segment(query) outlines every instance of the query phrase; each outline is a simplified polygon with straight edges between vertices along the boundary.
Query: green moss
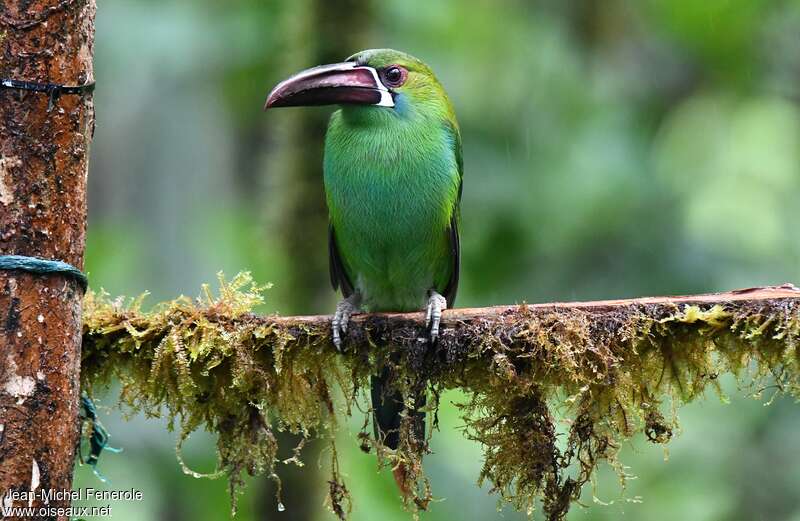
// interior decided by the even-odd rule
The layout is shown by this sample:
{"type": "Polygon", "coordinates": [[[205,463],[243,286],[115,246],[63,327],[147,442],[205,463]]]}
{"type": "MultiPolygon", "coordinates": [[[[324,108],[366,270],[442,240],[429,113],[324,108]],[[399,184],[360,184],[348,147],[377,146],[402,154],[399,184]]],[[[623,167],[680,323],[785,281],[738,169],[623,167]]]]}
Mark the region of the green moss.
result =
{"type": "MultiPolygon", "coordinates": [[[[539,506],[548,520],[563,519],[571,503],[577,500],[599,464],[608,463],[618,472],[623,488],[626,476],[616,454],[624,441],[640,433],[653,443],[667,443],[678,426],[674,407],[702,396],[706,389],[719,393],[718,376],[730,372],[756,396],[769,380],[778,391],[800,396],[798,312],[793,299],[739,301],[704,307],[656,303],[622,307],[523,308],[491,319],[466,320],[445,331],[434,350],[417,340],[423,333],[414,321],[375,315],[351,329],[344,354],[333,349],[327,323],[255,316],[248,311],[262,302],[263,289],[244,273],[227,282],[221,277],[218,297],[204,289],[204,297],[196,301],[183,297],[145,312],[140,299],[127,303],[89,292],[85,300],[82,386],[90,392],[117,379],[122,383],[121,402],[129,411],[168,417],[183,439],[199,427],[217,434],[218,474],[229,477],[233,500],[245,473],[279,477],[275,430],[288,430],[308,438],[323,438],[331,445],[332,475],[327,505],[343,520],[348,514],[350,497],[339,475],[333,438],[339,416],[367,410],[368,376],[384,366],[392,369],[390,386],[412,396],[426,387],[432,397],[428,407],[433,428],[440,391],[460,386],[471,398],[461,406],[468,436],[484,446],[484,465],[479,480],[489,482],[502,501],[529,513],[539,506]]],[[[402,424],[400,449],[391,452],[368,433],[367,412],[360,438],[364,451],[375,451],[385,466],[404,465],[414,488],[406,503],[412,511],[425,508],[433,495],[421,465],[429,441],[415,439],[409,421],[402,424]]],[[[302,443],[288,463],[302,464],[302,443]]]]}

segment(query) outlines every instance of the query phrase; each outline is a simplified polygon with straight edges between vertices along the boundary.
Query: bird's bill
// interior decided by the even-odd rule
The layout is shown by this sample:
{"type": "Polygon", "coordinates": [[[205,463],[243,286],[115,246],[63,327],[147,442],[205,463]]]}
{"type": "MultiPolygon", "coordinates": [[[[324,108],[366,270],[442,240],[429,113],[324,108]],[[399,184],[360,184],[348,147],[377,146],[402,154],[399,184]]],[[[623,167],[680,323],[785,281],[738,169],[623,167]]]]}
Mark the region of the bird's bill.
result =
{"type": "Polygon", "coordinates": [[[279,83],[269,94],[264,109],[292,106],[312,106],[338,104],[374,105],[388,107],[394,107],[393,96],[382,83],[376,70],[368,66],[360,66],[352,62],[345,62],[328,65],[324,65],[305,70],[279,83]]]}

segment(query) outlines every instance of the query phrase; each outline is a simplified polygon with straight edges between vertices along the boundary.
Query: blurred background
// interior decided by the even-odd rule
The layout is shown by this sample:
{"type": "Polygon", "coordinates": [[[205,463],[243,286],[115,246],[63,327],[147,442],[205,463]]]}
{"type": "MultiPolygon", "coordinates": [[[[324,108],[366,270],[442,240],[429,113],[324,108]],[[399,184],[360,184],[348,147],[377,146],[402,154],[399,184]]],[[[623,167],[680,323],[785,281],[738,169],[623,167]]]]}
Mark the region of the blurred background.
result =
{"type": "MultiPolygon", "coordinates": [[[[361,48],[394,46],[430,63],[453,99],[462,129],[465,161],[462,238],[463,262],[459,306],[694,293],[800,280],[800,105],[800,1],[713,0],[384,0],[103,0],[96,21],[97,126],[90,167],[90,215],[86,265],[94,288],[129,297],[150,290],[150,302],[198,293],[201,282],[214,282],[216,271],[251,270],[259,281],[275,283],[263,312],[306,314],[331,312],[336,298],[328,283],[325,211],[321,175],[322,137],[331,108],[261,111],[267,91],[279,80],[305,67],[340,60],[361,48]]],[[[767,408],[726,382],[729,400],[713,396],[679,410],[683,428],[666,452],[640,438],[624,448],[622,460],[634,475],[623,496],[612,472],[601,472],[595,494],[610,506],[593,505],[592,490],[584,490],[585,509],[573,507],[570,520],[800,520],[800,413],[791,399],[779,399],[767,408]]],[[[230,516],[226,481],[197,480],[182,473],[174,457],[175,436],[159,420],[123,419],[121,412],[105,408],[101,417],[124,453],[104,456],[99,467],[110,482],[103,486],[85,467],[77,470],[76,486],[141,489],[144,502],[113,504],[114,520],[218,520],[230,516]]],[[[440,427],[425,463],[438,498],[423,520],[525,519],[521,513],[496,510],[496,497],[475,486],[481,465],[481,448],[463,438],[453,392],[444,396],[440,427]]],[[[239,520],[333,520],[322,506],[326,475],[312,446],[301,475],[283,469],[285,512],[279,512],[267,479],[252,479],[240,500],[239,520]]],[[[360,453],[355,435],[362,418],[357,416],[337,441],[343,470],[354,499],[353,520],[406,520],[390,474],[377,472],[374,456],[360,453]]],[[[197,471],[214,468],[213,438],[197,434],[187,445],[185,457],[197,471]]],[[[114,405],[113,392],[100,405],[114,405]]]]}

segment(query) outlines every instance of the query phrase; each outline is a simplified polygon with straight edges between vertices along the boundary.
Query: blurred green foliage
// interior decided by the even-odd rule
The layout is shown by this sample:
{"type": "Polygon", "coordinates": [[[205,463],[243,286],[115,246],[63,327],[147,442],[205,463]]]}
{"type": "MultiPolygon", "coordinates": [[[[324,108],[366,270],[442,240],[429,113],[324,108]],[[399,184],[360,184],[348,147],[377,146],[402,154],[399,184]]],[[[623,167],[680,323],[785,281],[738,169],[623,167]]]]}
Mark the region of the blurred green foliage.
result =
{"type": "MultiPolygon", "coordinates": [[[[419,56],[433,67],[454,100],[464,139],[463,270],[458,306],[698,292],[800,280],[800,235],[794,219],[800,209],[800,39],[800,3],[796,0],[567,0],[392,0],[384,2],[349,2],[365,11],[364,47],[395,47],[419,56]]],[[[269,87],[311,60],[313,1],[267,0],[198,1],[106,0],[98,7],[96,44],[97,130],[92,152],[87,266],[93,287],[131,296],[150,289],[154,301],[190,294],[219,270],[252,269],[258,280],[277,284],[263,311],[316,313],[332,310],[335,294],[298,310],[289,288],[280,286],[293,264],[281,242],[292,178],[277,159],[287,146],[316,151],[323,145],[316,137],[287,143],[286,130],[299,111],[263,115],[260,110],[269,87]]],[[[731,404],[713,398],[680,410],[684,431],[671,445],[669,462],[643,440],[624,450],[623,459],[640,478],[629,483],[626,498],[642,497],[642,503],[624,502],[611,473],[597,484],[599,498],[614,505],[573,511],[569,519],[728,520],[800,520],[800,453],[793,449],[800,423],[796,405],[782,399],[766,408],[729,387],[731,404]]],[[[113,488],[135,487],[144,490],[145,502],[114,505],[115,519],[158,520],[224,519],[230,512],[225,484],[184,477],[173,457],[174,439],[158,420],[123,420],[101,409],[101,418],[125,453],[104,457],[100,466],[113,488]]],[[[442,501],[433,505],[425,520],[495,519],[495,498],[473,486],[480,469],[480,448],[462,438],[456,409],[445,406],[426,468],[442,501]]],[[[354,424],[340,439],[344,469],[355,500],[353,519],[406,519],[388,472],[377,476],[374,457],[359,453],[354,424]]],[[[256,485],[240,501],[239,519],[292,519],[293,504],[280,514],[256,485]]],[[[191,439],[184,452],[194,467],[211,469],[214,461],[210,439],[191,439]]],[[[87,468],[78,470],[76,486],[100,486],[87,468]]],[[[320,520],[332,518],[321,506],[322,493],[310,496],[320,520]]],[[[353,13],[345,10],[327,23],[344,26],[353,13]]],[[[315,245],[321,260],[328,254],[323,243],[315,245]]],[[[523,517],[506,510],[506,520],[523,517]]]]}

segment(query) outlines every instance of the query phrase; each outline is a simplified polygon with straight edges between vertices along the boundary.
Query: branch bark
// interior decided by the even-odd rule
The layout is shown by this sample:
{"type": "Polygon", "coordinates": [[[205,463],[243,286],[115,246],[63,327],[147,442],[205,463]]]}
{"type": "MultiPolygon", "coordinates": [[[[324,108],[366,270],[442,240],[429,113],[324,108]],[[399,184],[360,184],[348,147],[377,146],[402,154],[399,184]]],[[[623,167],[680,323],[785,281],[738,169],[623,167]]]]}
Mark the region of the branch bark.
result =
{"type": "MultiPolygon", "coordinates": [[[[545,314],[554,311],[568,312],[573,310],[601,314],[610,313],[628,308],[646,308],[652,316],[671,313],[681,306],[686,305],[709,307],[716,305],[724,305],[734,309],[744,304],[777,302],[786,299],[800,299],[800,289],[789,283],[778,286],[768,286],[748,288],[723,292],[685,296],[645,297],[640,298],[576,302],[563,302],[498,306],[479,308],[465,308],[444,310],[440,328],[451,330],[450,335],[458,336],[467,326],[477,323],[501,325],[504,320],[523,313],[527,315],[545,314]]],[[[383,323],[418,327],[422,328],[425,324],[425,315],[421,312],[414,313],[381,313],[354,315],[351,320],[351,326],[360,327],[370,323],[383,323]]],[[[266,323],[275,323],[283,326],[307,329],[329,328],[332,315],[314,315],[312,316],[272,316],[259,318],[266,323]]]]}
{"type": "MultiPolygon", "coordinates": [[[[391,369],[393,390],[409,393],[428,388],[436,396],[445,389],[460,388],[469,399],[461,407],[466,436],[483,444],[484,462],[481,474],[505,500],[525,512],[540,498],[549,519],[562,519],[602,460],[615,469],[624,468],[616,458],[619,447],[640,433],[653,443],[667,443],[678,426],[677,416],[668,417],[669,403],[687,403],[718,387],[720,374],[729,374],[758,394],[768,387],[800,398],[800,370],[795,347],[800,344],[800,289],[788,284],[701,295],[446,310],[439,339],[433,347],[427,343],[424,313],[359,315],[352,318],[341,353],[331,343],[330,316],[264,316],[245,312],[261,301],[259,288],[246,273],[228,282],[220,280],[219,298],[207,290],[201,299],[180,298],[142,312],[140,299],[126,306],[123,300],[90,293],[85,302],[83,380],[88,389],[103,388],[116,379],[122,383],[121,403],[132,410],[155,415],[167,410],[172,420],[180,420],[182,439],[201,426],[218,435],[219,468],[228,474],[234,490],[243,484],[243,470],[274,472],[277,453],[273,430],[288,429],[308,437],[327,437],[338,426],[337,410],[353,414],[370,376],[383,368],[391,369]],[[345,406],[339,410],[332,401],[333,389],[341,389],[345,406]],[[269,420],[253,421],[255,411],[262,411],[269,420]],[[566,424],[566,438],[557,433],[566,424]]],[[[420,466],[422,452],[416,439],[407,436],[393,455],[420,466]]],[[[330,505],[340,513],[347,503],[346,490],[333,464],[330,505]]],[[[359,435],[364,450],[382,445],[363,431],[359,435]]],[[[424,504],[429,498],[426,492],[414,498],[424,504]]]]}
{"type": "MultiPolygon", "coordinates": [[[[22,272],[0,271],[0,493],[71,489],[78,425],[82,292],[77,281],[59,276],[38,276],[22,272]]],[[[50,98],[47,94],[5,91],[0,94],[0,254],[14,254],[61,260],[82,268],[85,242],[88,151],[94,127],[94,111],[91,96],[65,95],[57,99],[54,107],[48,112],[50,98]]],[[[93,81],[94,0],[5,0],[0,10],[0,77],[38,82],[77,85],[93,81]]],[[[7,499],[2,505],[44,507],[42,501],[13,502],[7,499]]],[[[69,507],[69,500],[51,501],[48,507],[69,507]]],[[[62,516],[45,515],[41,519],[66,519],[62,516]]]]}

